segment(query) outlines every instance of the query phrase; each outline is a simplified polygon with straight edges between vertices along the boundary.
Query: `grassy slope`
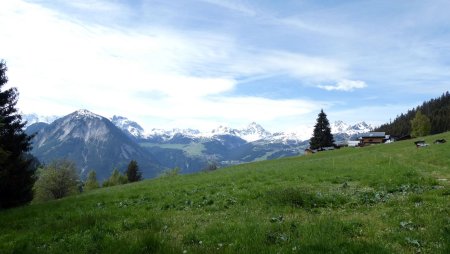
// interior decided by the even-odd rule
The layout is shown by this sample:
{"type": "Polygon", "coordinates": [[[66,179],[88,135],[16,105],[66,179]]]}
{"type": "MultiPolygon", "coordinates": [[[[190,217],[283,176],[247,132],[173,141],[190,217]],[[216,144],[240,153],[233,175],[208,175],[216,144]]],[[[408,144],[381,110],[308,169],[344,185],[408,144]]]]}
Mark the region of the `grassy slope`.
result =
{"type": "Polygon", "coordinates": [[[450,143],[439,145],[431,144],[436,138],[444,138],[450,141],[450,132],[443,134],[424,138],[431,146],[426,148],[416,149],[411,140],[397,143],[361,148],[349,148],[306,156],[247,164],[211,172],[149,180],[135,184],[101,189],[58,201],[24,207],[0,212],[0,253],[48,253],[90,253],[96,252],[112,253],[146,253],[150,252],[173,253],[278,253],[412,253],[419,250],[423,253],[450,253],[450,195],[449,182],[441,179],[450,179],[450,143]]]}

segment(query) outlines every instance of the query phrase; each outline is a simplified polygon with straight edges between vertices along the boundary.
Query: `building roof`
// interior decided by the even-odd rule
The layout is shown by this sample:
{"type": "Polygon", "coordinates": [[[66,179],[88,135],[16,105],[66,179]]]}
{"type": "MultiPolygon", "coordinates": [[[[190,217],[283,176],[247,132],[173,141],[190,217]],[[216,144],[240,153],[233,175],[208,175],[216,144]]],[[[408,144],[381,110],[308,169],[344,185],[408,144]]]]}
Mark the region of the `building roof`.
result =
{"type": "Polygon", "coordinates": [[[386,137],[385,132],[370,132],[368,133],[364,133],[359,136],[362,138],[384,138],[386,137]]]}

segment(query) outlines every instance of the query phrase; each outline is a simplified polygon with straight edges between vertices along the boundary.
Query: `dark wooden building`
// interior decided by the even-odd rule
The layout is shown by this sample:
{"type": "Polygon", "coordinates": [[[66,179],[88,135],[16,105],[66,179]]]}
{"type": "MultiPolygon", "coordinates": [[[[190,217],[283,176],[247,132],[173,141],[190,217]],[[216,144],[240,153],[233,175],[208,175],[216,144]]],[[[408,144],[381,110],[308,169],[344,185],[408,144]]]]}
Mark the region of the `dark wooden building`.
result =
{"type": "Polygon", "coordinates": [[[360,138],[359,136],[360,144],[360,145],[364,146],[374,144],[381,144],[385,142],[389,139],[389,136],[386,135],[385,132],[371,132],[367,133],[361,134],[360,138]]]}

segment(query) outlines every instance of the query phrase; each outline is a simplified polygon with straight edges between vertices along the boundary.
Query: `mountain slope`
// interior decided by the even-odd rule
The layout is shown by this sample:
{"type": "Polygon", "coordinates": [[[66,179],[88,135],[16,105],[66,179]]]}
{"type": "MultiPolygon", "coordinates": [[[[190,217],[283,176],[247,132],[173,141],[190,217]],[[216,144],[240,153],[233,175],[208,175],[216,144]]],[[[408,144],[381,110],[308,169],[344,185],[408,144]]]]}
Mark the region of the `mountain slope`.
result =
{"type": "Polygon", "coordinates": [[[57,115],[45,116],[36,114],[32,113],[34,114],[22,114],[22,119],[27,122],[26,126],[24,127],[27,127],[33,124],[38,123],[45,123],[49,124],[61,117],[55,116],[57,115]]]}
{"type": "MultiPolygon", "coordinates": [[[[115,115],[109,120],[118,128],[132,141],[127,147],[135,146],[133,152],[138,152],[134,157],[142,158],[147,157],[154,162],[156,157],[161,166],[167,168],[180,167],[183,173],[196,172],[205,168],[211,163],[226,166],[255,161],[301,155],[309,145],[308,140],[303,141],[300,137],[305,136],[304,133],[288,133],[284,132],[272,133],[266,130],[260,125],[254,122],[242,129],[238,129],[222,126],[207,132],[203,132],[193,129],[174,129],[170,130],[154,129],[147,132],[137,123],[125,117],[115,115]],[[138,143],[142,148],[136,147],[133,143],[138,143]]],[[[112,159],[107,155],[112,154],[117,157],[116,163],[131,157],[127,155],[127,148],[111,153],[111,147],[101,145],[96,141],[97,137],[86,137],[83,142],[74,142],[78,144],[72,147],[65,141],[62,149],[57,148],[58,144],[54,142],[42,149],[42,144],[36,143],[35,153],[45,160],[52,158],[58,158],[71,153],[70,157],[79,162],[80,167],[85,171],[87,166],[97,168],[112,167],[112,159]],[[95,165],[93,156],[90,163],[86,163],[86,153],[92,153],[102,154],[95,165]],[[80,147],[84,144],[85,148],[71,151],[74,147],[80,147]],[[88,138],[96,142],[87,142],[88,138]],[[85,149],[92,146],[89,152],[85,149]],[[109,158],[104,161],[104,157],[109,158]],[[101,165],[106,162],[106,166],[101,165]]],[[[346,124],[341,121],[337,121],[331,125],[336,141],[344,141],[353,138],[359,133],[370,131],[371,127],[364,122],[353,125],[346,124]]],[[[35,123],[28,127],[27,131],[31,134],[45,127],[47,123],[35,123]]],[[[94,124],[84,127],[86,133],[102,132],[102,126],[94,124]]],[[[79,111],[79,114],[95,119],[103,119],[102,117],[79,111]]],[[[118,167],[124,167],[121,162],[118,167]]],[[[55,132],[50,134],[54,136],[55,132]]]]}
{"type": "Polygon", "coordinates": [[[424,114],[430,119],[431,127],[431,134],[435,134],[450,131],[450,94],[448,90],[439,97],[425,102],[421,105],[397,116],[392,122],[384,124],[376,128],[375,131],[386,132],[393,136],[400,137],[411,134],[411,121],[415,116],[416,112],[420,110],[424,114]]]}
{"type": "Polygon", "coordinates": [[[245,164],[207,173],[157,178],[136,183],[96,190],[53,202],[32,205],[0,212],[0,250],[6,253],[229,253],[443,253],[450,253],[449,217],[450,203],[450,156],[450,144],[432,144],[435,139],[450,139],[450,132],[425,138],[430,147],[417,149],[412,140],[361,148],[347,148],[299,157],[245,164]]]}
{"type": "Polygon", "coordinates": [[[54,159],[63,158],[73,160],[82,171],[83,174],[92,169],[96,170],[98,179],[102,180],[108,177],[113,168],[117,167],[122,170],[131,159],[137,160],[140,167],[143,172],[144,177],[156,176],[158,168],[156,159],[154,158],[127,136],[107,119],[86,110],[79,110],[57,120],[41,129],[37,134],[33,140],[33,147],[32,154],[42,161],[47,162],[54,159]]]}
{"type": "Polygon", "coordinates": [[[112,123],[120,129],[124,131],[125,133],[131,137],[136,138],[142,138],[144,133],[144,129],[137,123],[128,119],[129,118],[114,115],[111,119],[110,119],[112,123]]]}

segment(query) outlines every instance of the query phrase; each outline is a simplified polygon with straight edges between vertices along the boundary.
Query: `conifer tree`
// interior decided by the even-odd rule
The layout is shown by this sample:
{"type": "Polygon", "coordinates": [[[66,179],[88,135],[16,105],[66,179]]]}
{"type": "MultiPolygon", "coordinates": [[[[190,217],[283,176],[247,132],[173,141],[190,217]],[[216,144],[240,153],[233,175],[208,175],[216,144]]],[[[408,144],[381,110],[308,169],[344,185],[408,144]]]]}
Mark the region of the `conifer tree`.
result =
{"type": "Polygon", "coordinates": [[[313,149],[320,149],[324,147],[328,147],[333,146],[334,142],[333,135],[331,134],[331,130],[329,122],[325,113],[324,113],[322,109],[321,111],[318,115],[317,122],[314,128],[313,136],[310,140],[310,148],[313,149]]]}
{"type": "Polygon", "coordinates": [[[23,129],[25,123],[23,123],[20,114],[17,113],[16,105],[18,98],[18,93],[16,88],[11,88],[4,90],[1,89],[8,81],[6,74],[7,68],[4,61],[0,59],[0,152],[0,209],[16,206],[29,202],[32,198],[32,188],[35,180],[34,177],[35,168],[32,167],[32,157],[27,154],[31,149],[31,137],[26,134],[23,129]]]}
{"type": "Polygon", "coordinates": [[[93,170],[91,170],[88,174],[87,179],[84,187],[86,191],[91,190],[99,188],[99,184],[96,176],[96,172],[93,170]]]}
{"type": "Polygon", "coordinates": [[[127,168],[126,174],[127,176],[128,182],[133,182],[140,181],[142,178],[142,176],[137,163],[135,160],[131,160],[127,168]]]}

